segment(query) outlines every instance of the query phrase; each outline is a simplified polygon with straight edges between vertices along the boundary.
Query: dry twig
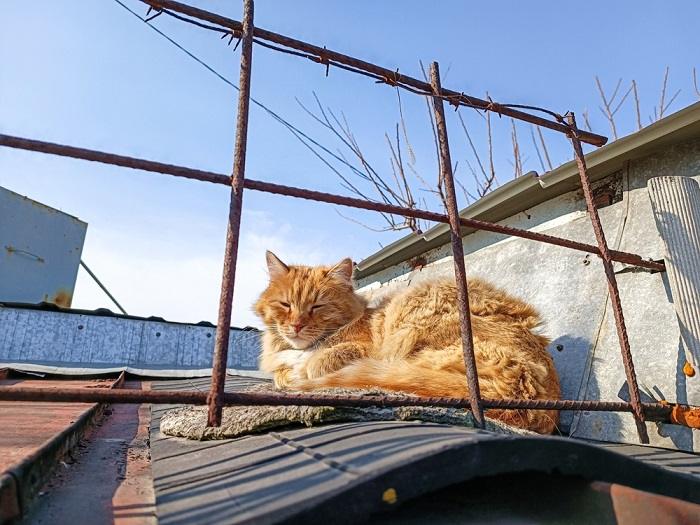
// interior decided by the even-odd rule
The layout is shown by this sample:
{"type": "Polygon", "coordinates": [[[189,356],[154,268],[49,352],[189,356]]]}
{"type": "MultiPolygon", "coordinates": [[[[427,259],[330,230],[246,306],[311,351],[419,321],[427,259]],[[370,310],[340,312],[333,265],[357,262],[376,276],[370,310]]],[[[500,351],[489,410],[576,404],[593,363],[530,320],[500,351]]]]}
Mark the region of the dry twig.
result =
{"type": "Polygon", "coordinates": [[[522,161],[517,133],[514,119],[511,119],[511,125],[512,129],[511,134],[511,138],[513,149],[513,155],[514,159],[513,163],[514,167],[514,178],[517,178],[523,175],[522,161]]]}
{"type": "Polygon", "coordinates": [[[661,91],[660,102],[658,108],[655,105],[654,110],[654,118],[653,122],[660,120],[664,115],[666,111],[681,92],[679,88],[667,103],[665,102],[668,83],[668,80],[670,69],[668,65],[665,70],[664,78],[661,91]]]}
{"type": "Polygon", "coordinates": [[[596,84],[603,103],[603,107],[599,107],[600,111],[605,115],[610,124],[612,133],[615,140],[618,138],[615,122],[615,115],[629,95],[632,90],[632,86],[628,89],[618,102],[616,104],[616,98],[618,94],[620,86],[622,82],[622,78],[619,79],[613,92],[609,98],[607,97],[599,79],[597,75],[595,77],[596,84]]]}

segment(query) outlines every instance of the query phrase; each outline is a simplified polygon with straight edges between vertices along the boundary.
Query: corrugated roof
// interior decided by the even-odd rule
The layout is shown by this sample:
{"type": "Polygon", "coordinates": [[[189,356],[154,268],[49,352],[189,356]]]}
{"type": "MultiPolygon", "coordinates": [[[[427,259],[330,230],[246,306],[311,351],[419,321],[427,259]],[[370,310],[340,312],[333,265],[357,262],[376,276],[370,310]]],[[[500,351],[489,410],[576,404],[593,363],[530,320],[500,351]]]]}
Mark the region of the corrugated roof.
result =
{"type": "MultiPolygon", "coordinates": [[[[683,109],[637,132],[617,140],[585,155],[591,181],[598,180],[622,168],[626,161],[646,156],[669,145],[700,137],[700,101],[683,109]]],[[[460,211],[461,217],[497,222],[570,191],[580,187],[579,177],[575,161],[570,161],[541,176],[533,171],[507,183],[460,211]]],[[[360,262],[356,268],[356,278],[363,278],[381,270],[407,260],[448,242],[449,228],[447,224],[438,224],[420,236],[411,234],[391,244],[360,262]]],[[[463,227],[462,234],[466,235],[476,230],[463,227]]]]}

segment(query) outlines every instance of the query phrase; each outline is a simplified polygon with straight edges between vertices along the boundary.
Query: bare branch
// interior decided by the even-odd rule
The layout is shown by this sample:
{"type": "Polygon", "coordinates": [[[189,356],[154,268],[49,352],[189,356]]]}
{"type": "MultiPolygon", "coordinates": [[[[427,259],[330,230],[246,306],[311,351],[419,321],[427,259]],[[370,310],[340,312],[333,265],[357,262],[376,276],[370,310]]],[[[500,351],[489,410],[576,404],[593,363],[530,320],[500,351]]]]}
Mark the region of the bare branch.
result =
{"type": "Polygon", "coordinates": [[[481,159],[475,147],[470,134],[465,124],[460,112],[457,112],[458,119],[465,134],[468,142],[475,158],[476,159],[482,174],[485,179],[488,179],[488,176],[484,167],[481,161],[481,159]]]}
{"type": "Polygon", "coordinates": [[[700,90],[698,87],[698,85],[696,73],[696,69],[697,68],[693,67],[692,72],[694,89],[695,93],[698,98],[700,98],[700,90]]]}
{"type": "MultiPolygon", "coordinates": [[[[489,174],[489,179],[498,185],[493,157],[492,127],[491,126],[491,112],[486,112],[487,139],[488,139],[489,166],[490,171],[489,174]]],[[[487,97],[488,100],[488,93],[486,93],[487,97]]]]}
{"type": "Polygon", "coordinates": [[[523,171],[522,166],[522,162],[519,145],[515,123],[514,119],[511,118],[511,126],[512,128],[511,137],[513,149],[514,167],[514,178],[522,177],[523,171]]]}
{"type": "Polygon", "coordinates": [[[544,138],[542,132],[541,128],[537,125],[537,130],[542,148],[547,162],[548,167],[550,171],[554,168],[553,167],[544,138]]]}
{"type": "Polygon", "coordinates": [[[636,113],[637,122],[638,130],[641,130],[643,126],[642,125],[641,120],[640,105],[637,87],[636,81],[633,78],[632,82],[632,86],[635,103],[636,113]]]}
{"type": "Polygon", "coordinates": [[[534,147],[541,167],[543,172],[547,171],[546,170],[540,150],[535,137],[534,129],[535,125],[531,125],[530,128],[530,132],[533,144],[534,147]]]}
{"type": "Polygon", "coordinates": [[[668,65],[665,70],[664,78],[662,86],[659,108],[658,117],[655,108],[655,115],[658,120],[662,118],[665,104],[664,104],[666,93],[668,78],[670,69],[668,65]]]}
{"type": "Polygon", "coordinates": [[[615,120],[614,116],[628,97],[633,88],[632,85],[624,94],[617,103],[615,102],[622,82],[622,78],[619,79],[613,91],[612,95],[608,98],[606,95],[598,76],[596,74],[595,79],[596,83],[603,105],[604,106],[599,108],[605,116],[610,124],[612,133],[615,140],[618,138],[615,120]]]}
{"type": "Polygon", "coordinates": [[[591,131],[592,133],[592,128],[589,119],[589,113],[587,109],[582,112],[582,115],[584,119],[585,126],[587,127],[588,131],[591,131]]]}
{"type": "Polygon", "coordinates": [[[670,67],[668,65],[665,70],[662,86],[659,105],[657,109],[656,105],[654,108],[654,117],[652,122],[660,120],[664,115],[670,106],[675,100],[681,91],[680,89],[676,91],[672,97],[666,102],[667,91],[668,85],[668,80],[670,71],[670,67]]]}

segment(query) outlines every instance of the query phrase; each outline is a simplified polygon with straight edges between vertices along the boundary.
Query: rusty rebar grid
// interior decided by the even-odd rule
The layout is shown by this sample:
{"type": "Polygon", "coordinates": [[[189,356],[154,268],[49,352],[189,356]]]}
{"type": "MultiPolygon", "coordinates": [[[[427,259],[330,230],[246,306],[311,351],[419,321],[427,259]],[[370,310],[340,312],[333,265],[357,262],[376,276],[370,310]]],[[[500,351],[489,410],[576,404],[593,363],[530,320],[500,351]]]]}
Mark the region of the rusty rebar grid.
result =
{"type": "MultiPolygon", "coordinates": [[[[8,135],[0,134],[0,146],[119,166],[139,170],[230,186],[232,177],[223,174],[82,148],[8,135]]],[[[447,215],[414,208],[408,208],[301,188],[298,188],[245,178],[244,183],[245,189],[258,191],[338,205],[423,219],[434,222],[449,223],[447,215]]],[[[589,244],[531,231],[469,218],[459,217],[462,226],[536,241],[589,253],[600,256],[600,249],[596,246],[589,244]]],[[[640,255],[621,251],[610,250],[612,260],[658,272],[665,272],[665,263],[643,259],[640,255]]]]}
{"type": "Polygon", "coordinates": [[[231,317],[240,229],[242,201],[244,187],[246,154],[252,66],[252,50],[254,5],[253,0],[243,0],[244,7],[238,105],[233,170],[231,180],[231,194],[223,268],[223,273],[213,358],[212,381],[209,397],[208,426],[219,426],[221,422],[222,406],[222,396],[225,386],[231,317]]]}
{"type": "Polygon", "coordinates": [[[440,176],[444,187],[445,199],[445,205],[448,214],[455,276],[456,280],[457,300],[460,322],[460,330],[470,405],[476,424],[479,428],[484,428],[485,422],[481,398],[474,348],[468,290],[464,257],[464,253],[454,181],[447,129],[444,112],[443,100],[438,96],[441,92],[439,66],[437,62],[432,62],[430,68],[430,82],[435,95],[432,103],[439,146],[439,154],[440,176]]]}
{"type": "MultiPolygon", "coordinates": [[[[407,87],[411,91],[419,90],[423,95],[434,95],[431,85],[426,82],[374,64],[325,48],[257,27],[253,31],[256,38],[310,54],[315,57],[315,61],[325,66],[330,65],[336,66],[340,64],[349,67],[353,73],[368,73],[390,86],[407,87]]],[[[571,128],[564,122],[550,120],[518,110],[514,107],[485,100],[441,87],[440,96],[454,105],[460,105],[490,111],[563,133],[567,134],[571,128]]],[[[145,4],[157,10],[167,9],[202,21],[209,22],[238,33],[243,30],[243,24],[239,21],[172,0],[140,0],[145,4]]],[[[594,146],[603,146],[607,141],[607,137],[583,130],[576,129],[579,139],[594,146]]],[[[519,107],[541,110],[542,109],[526,106],[519,107]]],[[[544,111],[554,116],[554,112],[544,111]]]]}
{"type": "Polygon", "coordinates": [[[649,438],[645,423],[645,418],[640,393],[633,361],[616,278],[614,271],[612,259],[594,199],[581,143],[576,131],[576,123],[574,113],[568,113],[567,119],[571,129],[570,136],[574,151],[586,204],[599,248],[603,266],[607,281],[625,373],[636,426],[641,443],[648,444],[649,438]]]}
{"type": "MultiPolygon", "coordinates": [[[[232,191],[213,372],[212,387],[208,395],[201,392],[161,392],[129,391],[89,392],[73,389],[31,389],[0,387],[0,399],[10,400],[151,402],[160,403],[186,402],[209,405],[209,425],[219,425],[222,406],[244,404],[302,404],[340,406],[387,406],[426,405],[470,408],[478,422],[483,408],[520,409],[629,411],[634,414],[641,442],[648,443],[644,418],[692,426],[697,421],[700,408],[666,403],[641,403],[612,262],[617,261],[657,271],[665,271],[663,263],[643,260],[639,255],[610,250],[607,245],[590,189],[581,142],[601,146],[608,138],[576,128],[574,116],[569,113],[568,122],[559,114],[540,108],[495,103],[441,88],[438,76],[436,86],[352,57],[255,27],[252,22],[253,0],[244,0],[244,23],[230,19],[171,0],[141,0],[157,9],[165,8],[230,29],[231,35],[248,36],[248,78],[244,79],[245,57],[241,57],[241,89],[233,177],[225,175],[74,147],[0,135],[0,145],[42,152],[229,185],[232,191]],[[458,251],[462,251],[460,225],[538,241],[596,254],[602,258],[610,292],[631,398],[631,403],[561,400],[482,400],[475,411],[474,398],[479,402],[478,377],[475,370],[476,388],[470,388],[470,399],[381,396],[266,395],[224,392],[224,386],[242,195],[244,188],[358,208],[396,214],[449,224],[454,249],[457,236],[460,242],[458,251]],[[464,106],[494,112],[564,133],[571,138],[588,207],[598,243],[597,247],[592,245],[472,219],[460,218],[454,205],[447,204],[447,215],[264,182],[244,178],[246,133],[238,133],[247,127],[247,106],[249,97],[250,57],[253,42],[262,43],[254,37],[281,45],[288,49],[268,46],[276,50],[309,58],[328,67],[332,66],[365,75],[438,101],[442,111],[444,100],[457,107],[464,106]],[[554,122],[515,108],[539,111],[554,117],[554,122]],[[691,411],[693,424],[684,419],[684,410],[691,411]],[[298,49],[304,53],[292,53],[289,49],[298,49]],[[674,419],[676,409],[681,415],[674,419]],[[246,108],[242,118],[241,106],[246,108]]],[[[463,334],[470,332],[467,289],[465,281],[461,320],[463,334]]],[[[440,162],[449,166],[449,150],[444,147],[440,162]]],[[[452,175],[443,169],[444,180],[454,189],[452,175]]],[[[178,15],[180,19],[211,29],[218,30],[178,15]]],[[[443,126],[443,143],[447,146],[446,126],[443,126]]],[[[466,347],[465,359],[471,354],[466,347]]],[[[456,263],[456,276],[461,273],[456,263]]]]}
{"type": "MultiPolygon", "coordinates": [[[[118,381],[108,388],[85,389],[75,388],[30,388],[18,386],[0,386],[0,401],[102,403],[123,403],[136,404],[145,403],[169,405],[174,404],[207,405],[209,400],[208,393],[200,391],[121,389],[118,381]]],[[[267,406],[292,405],[303,406],[368,407],[432,406],[470,409],[470,400],[461,398],[388,395],[344,395],[242,392],[224,392],[221,398],[222,406],[267,406]]],[[[490,409],[517,409],[540,410],[633,412],[631,403],[576,400],[539,400],[505,399],[496,400],[482,399],[483,407],[490,409]]],[[[694,428],[700,427],[700,407],[662,402],[642,403],[649,420],[682,425],[694,428]]]]}

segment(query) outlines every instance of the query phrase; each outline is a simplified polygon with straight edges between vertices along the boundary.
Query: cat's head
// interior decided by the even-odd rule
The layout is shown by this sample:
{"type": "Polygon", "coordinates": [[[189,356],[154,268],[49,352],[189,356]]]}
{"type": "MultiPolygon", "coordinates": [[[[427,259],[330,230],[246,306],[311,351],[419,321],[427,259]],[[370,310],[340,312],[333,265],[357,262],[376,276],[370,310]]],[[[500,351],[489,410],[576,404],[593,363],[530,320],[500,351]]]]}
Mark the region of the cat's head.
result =
{"type": "Polygon", "coordinates": [[[270,282],[254,306],[255,312],[262,320],[269,331],[274,331],[293,348],[300,349],[308,348],[321,339],[330,335],[346,324],[362,314],[365,306],[364,300],[354,293],[351,278],[354,263],[349,259],[344,259],[335,265],[311,267],[287,265],[271,252],[267,251],[266,256],[270,282]]]}

